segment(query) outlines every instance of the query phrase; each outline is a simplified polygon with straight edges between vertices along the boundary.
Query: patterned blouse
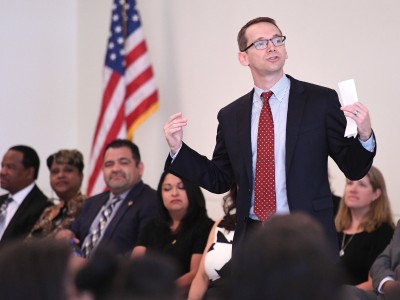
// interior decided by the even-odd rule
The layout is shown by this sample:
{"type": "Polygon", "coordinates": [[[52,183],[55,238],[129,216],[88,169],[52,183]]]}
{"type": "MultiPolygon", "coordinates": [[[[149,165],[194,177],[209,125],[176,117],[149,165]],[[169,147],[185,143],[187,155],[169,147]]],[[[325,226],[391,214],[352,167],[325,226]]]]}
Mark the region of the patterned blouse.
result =
{"type": "Polygon", "coordinates": [[[51,206],[45,209],[40,217],[29,234],[28,238],[35,237],[43,238],[46,237],[53,237],[59,230],[63,229],[68,228],[75,219],[83,206],[84,200],[87,198],[79,192],[76,196],[66,203],[62,201],[59,204],[51,206]]]}

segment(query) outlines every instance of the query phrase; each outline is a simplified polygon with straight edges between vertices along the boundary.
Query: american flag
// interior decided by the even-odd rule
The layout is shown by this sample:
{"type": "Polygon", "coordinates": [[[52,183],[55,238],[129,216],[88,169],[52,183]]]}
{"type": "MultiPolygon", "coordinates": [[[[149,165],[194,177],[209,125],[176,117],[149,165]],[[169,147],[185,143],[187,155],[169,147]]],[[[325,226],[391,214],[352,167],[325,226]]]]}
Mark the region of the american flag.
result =
{"type": "Polygon", "coordinates": [[[108,40],[104,71],[103,99],[100,113],[94,135],[89,164],[89,178],[87,192],[88,196],[103,192],[106,188],[102,174],[102,157],[106,144],[117,138],[126,138],[132,140],[134,131],[148,116],[158,108],[158,94],[146,45],[135,0],[114,0],[112,11],[110,36],[108,40]]]}

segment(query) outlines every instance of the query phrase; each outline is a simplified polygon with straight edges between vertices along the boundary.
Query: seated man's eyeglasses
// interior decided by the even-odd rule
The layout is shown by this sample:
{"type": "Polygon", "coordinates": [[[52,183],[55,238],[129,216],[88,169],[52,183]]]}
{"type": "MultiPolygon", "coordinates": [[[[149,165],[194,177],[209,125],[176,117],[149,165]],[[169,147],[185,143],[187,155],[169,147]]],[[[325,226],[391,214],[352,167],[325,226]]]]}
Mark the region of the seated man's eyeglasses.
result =
{"type": "Polygon", "coordinates": [[[254,42],[241,51],[242,52],[244,52],[253,46],[258,50],[263,50],[267,48],[268,46],[268,42],[272,42],[272,44],[276,47],[283,46],[286,39],[286,36],[278,36],[270,39],[264,39],[258,40],[254,42]]]}

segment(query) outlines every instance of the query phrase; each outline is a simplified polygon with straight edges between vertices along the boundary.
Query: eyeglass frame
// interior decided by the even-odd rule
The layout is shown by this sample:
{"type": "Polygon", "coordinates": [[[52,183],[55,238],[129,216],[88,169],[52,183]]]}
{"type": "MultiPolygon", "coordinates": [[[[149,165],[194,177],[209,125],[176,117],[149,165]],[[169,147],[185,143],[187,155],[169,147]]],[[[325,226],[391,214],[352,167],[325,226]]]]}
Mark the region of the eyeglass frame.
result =
{"type": "Polygon", "coordinates": [[[286,36],[282,35],[283,36],[276,36],[270,39],[263,39],[257,40],[252,43],[244,49],[240,51],[243,52],[247,51],[250,47],[254,46],[256,49],[257,50],[263,50],[268,48],[268,43],[271,42],[275,47],[279,47],[285,44],[286,36]],[[261,41],[264,42],[266,42],[266,47],[261,49],[257,49],[255,46],[256,43],[261,41]],[[282,38],[282,44],[280,45],[275,45],[274,41],[273,40],[277,38],[282,38]]]}

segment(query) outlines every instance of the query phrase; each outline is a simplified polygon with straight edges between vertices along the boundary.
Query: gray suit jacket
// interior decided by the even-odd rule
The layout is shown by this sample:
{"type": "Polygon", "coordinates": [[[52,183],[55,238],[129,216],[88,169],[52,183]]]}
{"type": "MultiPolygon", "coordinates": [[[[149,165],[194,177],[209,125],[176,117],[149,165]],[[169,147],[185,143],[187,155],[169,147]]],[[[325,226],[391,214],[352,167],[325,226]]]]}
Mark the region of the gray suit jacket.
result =
{"type": "Polygon", "coordinates": [[[373,281],[373,286],[376,291],[384,278],[389,276],[396,280],[400,280],[400,220],[397,224],[392,240],[386,248],[376,259],[374,263],[371,268],[371,274],[373,281]]]}

